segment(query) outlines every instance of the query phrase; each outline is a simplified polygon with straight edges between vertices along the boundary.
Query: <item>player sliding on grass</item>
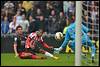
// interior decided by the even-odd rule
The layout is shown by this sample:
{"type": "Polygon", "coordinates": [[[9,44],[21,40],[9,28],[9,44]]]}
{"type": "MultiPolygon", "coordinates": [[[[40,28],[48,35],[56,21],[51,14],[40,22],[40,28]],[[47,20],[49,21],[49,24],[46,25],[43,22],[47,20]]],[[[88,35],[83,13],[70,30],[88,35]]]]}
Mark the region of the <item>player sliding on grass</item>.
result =
{"type": "MultiPolygon", "coordinates": [[[[58,52],[57,51],[59,52],[60,51],[68,44],[69,40],[72,40],[71,44],[70,42],[70,47],[73,48],[71,49],[75,51],[75,23],[71,23],[73,24],[70,24],[70,26],[68,26],[66,33],[64,42],[62,44],[59,48],[54,48],[54,51],[58,52]]],[[[82,24],[82,45],[85,45],[83,46],[87,45],[87,46],[91,47],[92,51],[91,53],[92,61],[93,62],[94,62],[94,58],[96,50],[95,46],[92,42],[87,34],[88,32],[88,28],[86,27],[82,24]]],[[[77,46],[77,45],[76,44],[76,46],[77,46]]]]}
{"type": "Polygon", "coordinates": [[[52,46],[48,46],[43,40],[42,38],[43,32],[43,30],[39,29],[39,31],[33,32],[30,34],[29,35],[26,41],[26,46],[24,46],[28,49],[33,51],[34,52],[39,52],[46,55],[47,56],[48,56],[54,59],[58,59],[59,58],[55,56],[48,52],[43,49],[43,47],[48,48],[50,50],[51,49],[52,51],[53,47],[52,46]],[[41,44],[36,44],[39,43],[41,44]]]}
{"type": "Polygon", "coordinates": [[[14,46],[13,44],[14,48],[15,56],[16,58],[17,56],[21,58],[22,59],[45,59],[47,57],[42,57],[38,56],[30,51],[25,49],[25,43],[26,39],[23,35],[22,31],[22,27],[21,26],[17,26],[16,30],[16,34],[14,38],[14,46]]]}

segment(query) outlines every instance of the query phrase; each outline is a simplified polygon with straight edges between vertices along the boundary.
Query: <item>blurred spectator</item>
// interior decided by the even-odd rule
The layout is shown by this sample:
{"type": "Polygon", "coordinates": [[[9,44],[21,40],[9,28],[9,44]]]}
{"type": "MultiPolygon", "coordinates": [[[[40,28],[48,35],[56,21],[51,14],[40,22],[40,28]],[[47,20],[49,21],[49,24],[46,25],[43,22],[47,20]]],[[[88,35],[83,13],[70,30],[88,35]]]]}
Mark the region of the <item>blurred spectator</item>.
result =
{"type": "Polygon", "coordinates": [[[75,3],[70,1],[69,0],[69,5],[68,12],[68,16],[73,16],[71,15],[75,14],[75,3]]]}
{"type": "Polygon", "coordinates": [[[16,23],[19,24],[20,24],[20,22],[22,19],[21,12],[19,11],[17,11],[16,18],[16,23]]]}
{"type": "Polygon", "coordinates": [[[12,2],[14,5],[14,11],[16,12],[19,4],[22,4],[23,1],[12,1],[12,2]]]}
{"type": "Polygon", "coordinates": [[[11,9],[15,6],[14,5],[11,1],[7,1],[4,5],[4,8],[7,9],[11,9]]]}
{"type": "Polygon", "coordinates": [[[63,2],[61,1],[51,1],[54,8],[56,12],[56,15],[59,15],[60,11],[63,11],[63,2]]]}
{"type": "Polygon", "coordinates": [[[28,20],[30,15],[34,18],[35,18],[36,12],[36,7],[32,7],[27,13],[27,16],[26,16],[28,20]]]}
{"type": "Polygon", "coordinates": [[[13,14],[14,14],[14,5],[11,1],[7,1],[4,5],[4,11],[8,11],[8,13],[13,14]]]}
{"type": "Polygon", "coordinates": [[[98,14],[96,8],[94,7],[91,8],[92,10],[91,14],[92,20],[95,24],[96,23],[96,19],[98,14]]]}
{"type": "Polygon", "coordinates": [[[1,13],[3,16],[7,16],[8,17],[8,21],[12,22],[10,21],[12,21],[12,17],[14,14],[13,10],[10,14],[8,10],[2,9],[1,8],[1,13]]]}
{"type": "Polygon", "coordinates": [[[44,11],[44,15],[47,19],[49,16],[51,11],[54,9],[53,6],[52,6],[50,1],[47,1],[46,6],[46,10],[44,11]]]}
{"type": "Polygon", "coordinates": [[[59,13],[58,24],[58,32],[63,32],[63,30],[66,25],[66,19],[63,12],[61,12],[59,13]]]}
{"type": "Polygon", "coordinates": [[[5,10],[5,14],[4,15],[8,17],[8,21],[11,22],[12,20],[12,18],[14,14],[14,12],[10,13],[9,14],[8,10],[5,10]]]}
{"type": "Polygon", "coordinates": [[[36,31],[40,29],[43,29],[41,30],[45,31],[45,21],[44,16],[40,16],[39,20],[36,20],[35,25],[35,29],[36,31]]]}
{"type": "Polygon", "coordinates": [[[69,13],[66,12],[68,12],[69,4],[69,2],[67,1],[63,1],[63,8],[65,16],[69,13]]]}
{"type": "Polygon", "coordinates": [[[22,3],[18,3],[18,5],[16,9],[16,11],[20,11],[22,16],[23,13],[24,14],[26,14],[25,8],[22,7],[22,3]]]}
{"type": "Polygon", "coordinates": [[[48,33],[49,33],[53,34],[57,32],[57,27],[58,23],[57,22],[57,17],[55,13],[55,10],[53,10],[52,9],[51,14],[48,19],[48,33]]]}
{"type": "MultiPolygon", "coordinates": [[[[94,4],[91,9],[92,9],[91,15],[92,23],[92,32],[95,36],[95,33],[98,33],[97,28],[98,30],[98,26],[97,25],[98,23],[97,18],[98,20],[97,15],[98,17],[97,9],[94,4]]],[[[95,38],[95,37],[94,36],[94,38],[95,38]]]]}
{"type": "Polygon", "coordinates": [[[9,32],[11,33],[15,33],[16,28],[19,24],[16,23],[16,15],[15,17],[14,15],[13,20],[14,21],[10,22],[9,27],[10,28],[9,32]]]}
{"type": "Polygon", "coordinates": [[[38,3],[36,7],[42,9],[40,10],[44,12],[46,8],[46,1],[38,1],[38,3]]]}
{"type": "Polygon", "coordinates": [[[9,29],[9,22],[7,17],[5,15],[4,20],[5,21],[1,21],[1,33],[4,34],[8,33],[9,29]]]}
{"type": "Polygon", "coordinates": [[[32,6],[33,6],[31,1],[23,1],[22,5],[25,9],[27,13],[28,11],[28,10],[32,8],[32,6]]]}
{"type": "Polygon", "coordinates": [[[38,20],[40,19],[40,16],[42,16],[42,12],[40,8],[37,8],[36,16],[35,19],[38,20]]]}
{"type": "Polygon", "coordinates": [[[31,15],[29,17],[29,24],[28,33],[36,32],[35,31],[35,21],[31,15]]]}
{"type": "Polygon", "coordinates": [[[23,32],[28,32],[29,22],[26,18],[25,14],[22,15],[22,20],[19,21],[19,25],[21,25],[23,29],[23,32]]]}
{"type": "Polygon", "coordinates": [[[1,12],[1,23],[3,20],[3,14],[1,12]]]}

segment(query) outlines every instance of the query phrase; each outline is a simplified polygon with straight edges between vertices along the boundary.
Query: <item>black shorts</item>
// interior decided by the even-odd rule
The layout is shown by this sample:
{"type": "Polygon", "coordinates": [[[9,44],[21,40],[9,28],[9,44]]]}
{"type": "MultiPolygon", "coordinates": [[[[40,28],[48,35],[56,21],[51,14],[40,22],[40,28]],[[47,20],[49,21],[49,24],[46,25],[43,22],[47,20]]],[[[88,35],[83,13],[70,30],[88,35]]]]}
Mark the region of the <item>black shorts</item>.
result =
{"type": "Polygon", "coordinates": [[[39,53],[41,49],[42,50],[45,50],[43,49],[44,47],[40,44],[36,44],[34,48],[28,48],[28,50],[32,53],[39,53]]]}

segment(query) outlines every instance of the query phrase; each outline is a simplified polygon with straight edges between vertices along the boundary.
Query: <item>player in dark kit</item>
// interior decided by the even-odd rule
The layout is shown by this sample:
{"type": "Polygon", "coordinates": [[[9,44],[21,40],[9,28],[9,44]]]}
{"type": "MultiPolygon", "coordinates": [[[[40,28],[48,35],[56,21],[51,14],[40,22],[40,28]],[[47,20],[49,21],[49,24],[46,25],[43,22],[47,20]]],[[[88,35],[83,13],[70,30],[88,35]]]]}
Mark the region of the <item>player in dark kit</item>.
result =
{"type": "Polygon", "coordinates": [[[15,54],[15,57],[18,57],[22,59],[45,59],[47,57],[42,57],[38,56],[34,53],[33,53],[30,51],[26,49],[25,50],[25,45],[26,37],[24,37],[22,31],[22,27],[21,26],[17,26],[16,31],[16,35],[14,37],[14,45],[13,46],[15,54]]]}

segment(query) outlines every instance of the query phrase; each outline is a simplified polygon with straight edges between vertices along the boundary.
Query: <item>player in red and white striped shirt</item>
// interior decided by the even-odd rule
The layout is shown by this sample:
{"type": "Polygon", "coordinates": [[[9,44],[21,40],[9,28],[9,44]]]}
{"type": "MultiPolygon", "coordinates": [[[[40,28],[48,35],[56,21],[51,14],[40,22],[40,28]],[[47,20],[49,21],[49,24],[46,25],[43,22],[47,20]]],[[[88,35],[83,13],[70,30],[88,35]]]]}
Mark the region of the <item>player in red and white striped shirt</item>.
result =
{"type": "Polygon", "coordinates": [[[26,41],[26,45],[25,48],[32,50],[35,54],[35,52],[39,52],[46,55],[47,56],[51,57],[55,59],[57,59],[59,58],[55,56],[48,52],[43,49],[43,47],[50,49],[54,49],[53,48],[52,46],[48,46],[47,43],[44,42],[42,38],[43,32],[43,30],[39,29],[39,31],[33,32],[30,34],[29,35],[26,41]],[[37,44],[38,42],[42,45],[37,44]]]}

